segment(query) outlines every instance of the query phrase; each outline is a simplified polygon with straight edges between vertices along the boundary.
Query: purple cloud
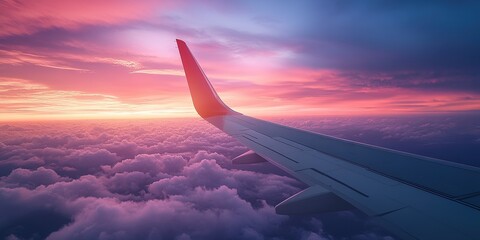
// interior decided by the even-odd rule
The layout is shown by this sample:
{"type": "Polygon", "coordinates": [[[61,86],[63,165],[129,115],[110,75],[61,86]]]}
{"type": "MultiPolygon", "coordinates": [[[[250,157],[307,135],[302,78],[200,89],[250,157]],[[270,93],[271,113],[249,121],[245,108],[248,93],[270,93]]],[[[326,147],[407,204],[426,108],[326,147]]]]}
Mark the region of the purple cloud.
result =
{"type": "Polygon", "coordinates": [[[128,172],[137,171],[145,173],[149,173],[150,175],[154,176],[160,173],[167,173],[171,174],[175,173],[179,171],[186,165],[187,161],[181,156],[174,155],[146,154],[141,154],[132,159],[127,159],[120,162],[114,165],[111,170],[113,172],[128,172]]]}
{"type": "MultiPolygon", "coordinates": [[[[273,206],[306,187],[268,164],[260,164],[249,166],[233,166],[229,161],[247,149],[206,123],[195,120],[178,123],[174,121],[157,123],[151,121],[127,122],[78,122],[54,128],[47,124],[40,124],[33,128],[27,124],[19,124],[14,128],[35,129],[28,131],[11,130],[16,134],[0,135],[0,212],[0,238],[92,239],[116,239],[120,238],[155,239],[161,238],[172,239],[326,239],[348,238],[357,239],[373,238],[381,239],[388,234],[366,224],[363,217],[352,213],[344,214],[301,216],[292,217],[276,215],[273,206]],[[350,225],[350,231],[339,226],[350,225]],[[49,222],[34,220],[49,218],[49,222]],[[336,221],[342,224],[331,224],[336,221]]],[[[341,128],[352,126],[352,122],[325,119],[314,121],[296,121],[292,123],[307,128],[325,127],[329,121],[337,122],[341,128]]],[[[340,130],[331,128],[338,134],[346,134],[340,130]]]]}
{"type": "Polygon", "coordinates": [[[18,168],[14,170],[7,176],[2,179],[2,183],[6,183],[8,187],[22,186],[32,188],[42,185],[46,186],[66,179],[59,176],[55,171],[51,169],[47,169],[43,167],[39,167],[38,169],[32,171],[28,169],[18,168]]]}

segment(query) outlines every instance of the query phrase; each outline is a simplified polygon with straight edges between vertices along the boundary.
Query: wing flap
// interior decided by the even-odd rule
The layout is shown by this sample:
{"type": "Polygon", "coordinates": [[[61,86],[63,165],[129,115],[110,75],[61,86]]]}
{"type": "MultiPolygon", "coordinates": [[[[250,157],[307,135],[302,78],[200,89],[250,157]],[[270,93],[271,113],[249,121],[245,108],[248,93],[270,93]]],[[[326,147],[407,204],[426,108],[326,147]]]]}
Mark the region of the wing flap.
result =
{"type": "Polygon", "coordinates": [[[338,211],[349,210],[353,209],[353,206],[347,202],[337,196],[330,191],[317,185],[308,188],[296,194],[285,200],[276,206],[275,210],[277,214],[288,215],[306,214],[319,213],[338,211]]]}
{"type": "Polygon", "coordinates": [[[254,152],[255,151],[250,150],[246,152],[245,153],[238,156],[233,159],[232,158],[232,163],[235,164],[248,164],[257,163],[268,162],[264,158],[254,152]]]}

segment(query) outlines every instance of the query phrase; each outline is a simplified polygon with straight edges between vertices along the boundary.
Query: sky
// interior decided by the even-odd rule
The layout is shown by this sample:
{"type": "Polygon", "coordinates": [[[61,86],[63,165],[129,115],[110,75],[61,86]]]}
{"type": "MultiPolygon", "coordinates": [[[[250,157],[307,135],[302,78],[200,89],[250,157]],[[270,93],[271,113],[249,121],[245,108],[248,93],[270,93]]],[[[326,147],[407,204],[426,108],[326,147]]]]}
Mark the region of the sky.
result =
{"type": "Polygon", "coordinates": [[[223,101],[236,111],[285,125],[369,144],[479,167],[480,141],[480,2],[476,1],[220,1],[87,0],[79,1],[46,0],[42,1],[0,0],[0,213],[0,239],[174,239],[178,240],[209,239],[392,240],[396,237],[357,210],[296,216],[275,215],[274,206],[307,186],[270,164],[232,165],[230,160],[247,151],[246,147],[200,118],[193,108],[175,39],[182,39],[187,43],[223,101]]]}
{"type": "Polygon", "coordinates": [[[63,1],[57,0],[35,1],[2,0],[0,6],[0,119],[4,121],[33,120],[188,117],[195,116],[175,42],[176,38],[185,40],[224,101],[237,111],[254,116],[266,116],[416,114],[420,113],[472,111],[480,109],[480,21],[477,13],[480,9],[479,1],[404,1],[396,2],[374,1],[259,1],[126,1],[63,1]]]}

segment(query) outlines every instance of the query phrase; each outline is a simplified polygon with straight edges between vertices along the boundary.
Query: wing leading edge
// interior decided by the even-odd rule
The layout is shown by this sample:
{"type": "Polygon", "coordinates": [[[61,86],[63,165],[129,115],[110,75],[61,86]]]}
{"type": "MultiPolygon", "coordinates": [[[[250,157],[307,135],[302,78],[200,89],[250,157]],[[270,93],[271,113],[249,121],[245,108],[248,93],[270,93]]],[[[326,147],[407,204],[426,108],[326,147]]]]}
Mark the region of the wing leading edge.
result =
{"type": "Polygon", "coordinates": [[[235,138],[254,151],[241,156],[236,162],[259,162],[266,160],[289,173],[310,187],[293,196],[276,206],[277,214],[297,214],[344,210],[354,207],[362,211],[404,239],[477,239],[480,235],[480,170],[477,168],[355,142],[284,126],[246,116],[232,110],[222,102],[185,43],[177,38],[177,43],[194,105],[200,116],[221,130],[235,138]]]}

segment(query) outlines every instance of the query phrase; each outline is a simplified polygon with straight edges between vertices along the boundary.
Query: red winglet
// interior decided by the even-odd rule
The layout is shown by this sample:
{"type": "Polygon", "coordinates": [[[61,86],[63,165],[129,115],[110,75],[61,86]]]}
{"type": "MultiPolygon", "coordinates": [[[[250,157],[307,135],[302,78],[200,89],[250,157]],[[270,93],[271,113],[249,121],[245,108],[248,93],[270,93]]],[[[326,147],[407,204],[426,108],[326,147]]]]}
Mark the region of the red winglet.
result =
{"type": "Polygon", "coordinates": [[[221,115],[234,114],[236,113],[223,103],[221,99],[220,99],[204,73],[192,54],[184,41],[178,39],[176,40],[189,87],[194,106],[198,114],[203,118],[221,115]]]}

